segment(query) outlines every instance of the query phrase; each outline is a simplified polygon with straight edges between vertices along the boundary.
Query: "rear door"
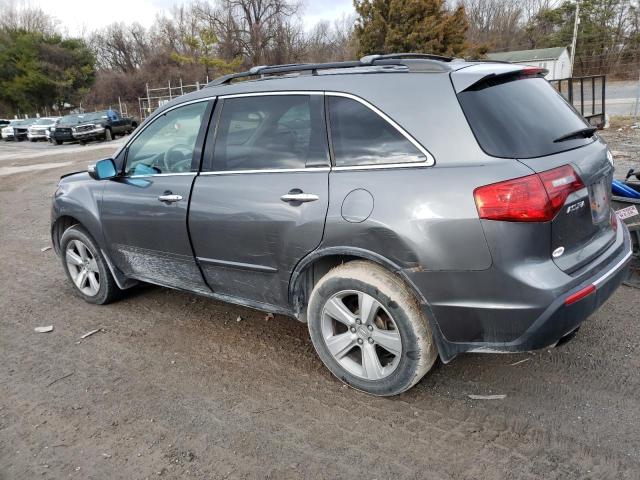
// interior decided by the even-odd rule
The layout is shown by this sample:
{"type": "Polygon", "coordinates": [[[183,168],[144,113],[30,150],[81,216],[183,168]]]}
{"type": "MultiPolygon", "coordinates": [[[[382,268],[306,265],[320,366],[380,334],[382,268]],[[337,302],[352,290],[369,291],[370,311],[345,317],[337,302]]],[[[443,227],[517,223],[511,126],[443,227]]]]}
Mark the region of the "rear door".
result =
{"type": "Polygon", "coordinates": [[[230,296],[250,302],[285,307],[288,303],[288,286],[291,273],[297,262],[318,246],[322,238],[328,203],[328,184],[329,162],[322,92],[294,92],[285,94],[259,94],[228,96],[219,101],[214,115],[219,118],[216,129],[210,129],[203,171],[196,179],[190,203],[189,226],[194,250],[208,284],[215,293],[230,296]]]}
{"type": "MultiPolygon", "coordinates": [[[[569,165],[568,175],[549,174],[553,177],[551,188],[563,186],[562,182],[581,182],[567,198],[551,224],[550,249],[554,262],[564,271],[571,273],[593,260],[615,240],[615,233],[611,224],[610,195],[613,166],[605,143],[595,135],[587,121],[545,80],[534,69],[487,77],[457,93],[465,114],[480,145],[488,155],[516,159],[544,178],[545,172],[569,165]]],[[[466,68],[452,75],[464,76],[466,68]]]]}

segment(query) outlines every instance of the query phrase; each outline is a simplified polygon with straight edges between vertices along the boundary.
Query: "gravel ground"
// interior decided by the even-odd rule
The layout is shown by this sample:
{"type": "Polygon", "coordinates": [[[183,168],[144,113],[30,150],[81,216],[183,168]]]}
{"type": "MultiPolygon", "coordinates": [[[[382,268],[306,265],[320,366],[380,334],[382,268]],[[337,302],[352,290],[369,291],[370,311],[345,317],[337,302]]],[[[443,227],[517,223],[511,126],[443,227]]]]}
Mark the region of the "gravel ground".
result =
{"type": "Polygon", "coordinates": [[[616,168],[616,176],[623,177],[631,167],[640,172],[640,128],[635,127],[631,118],[627,117],[618,117],[612,119],[610,128],[599,132],[599,134],[608,144],[613,154],[616,168]]]}
{"type": "MultiPolygon", "coordinates": [[[[465,354],[448,365],[439,365],[411,391],[394,398],[374,398],[344,387],[319,363],[304,325],[286,317],[267,319],[262,313],[171,290],[146,286],[131,291],[122,301],[103,307],[88,305],[75,296],[53,251],[40,251],[49,244],[49,201],[60,174],[84,167],[90,160],[109,154],[112,148],[30,159],[24,164],[73,162],[69,165],[0,176],[0,313],[0,475],[0,479],[69,478],[87,479],[202,478],[291,478],[574,479],[638,479],[640,468],[640,361],[639,290],[624,286],[585,324],[574,340],[556,349],[510,355],[465,354]],[[468,394],[506,394],[503,400],[470,400],[468,394]],[[34,333],[34,326],[54,325],[52,333],[34,333]],[[99,327],[100,331],[82,340],[80,336],[99,327]]],[[[612,143],[612,151],[631,151],[631,147],[612,143]]],[[[20,166],[8,161],[1,166],[20,166]]]]}

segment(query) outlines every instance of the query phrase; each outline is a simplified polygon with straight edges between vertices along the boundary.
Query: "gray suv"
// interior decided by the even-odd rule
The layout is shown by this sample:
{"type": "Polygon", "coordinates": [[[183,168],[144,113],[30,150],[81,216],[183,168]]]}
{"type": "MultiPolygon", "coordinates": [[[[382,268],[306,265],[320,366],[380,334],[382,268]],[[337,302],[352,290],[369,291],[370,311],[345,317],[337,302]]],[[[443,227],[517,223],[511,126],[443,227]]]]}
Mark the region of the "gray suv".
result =
{"type": "Polygon", "coordinates": [[[502,63],[471,62],[427,55],[402,54],[364,57],[360,61],[261,67],[215,80],[204,89],[173,100],[150,116],[113,158],[101,160],[84,172],[62,177],[52,204],[52,240],[66,273],[78,294],[90,303],[107,304],[140,280],[292,317],[306,323],[318,355],[335,376],[355,388],[377,395],[394,395],[409,389],[440,359],[447,363],[462,352],[516,352],[552,346],[574,334],[583,320],[603,304],[623,280],[631,253],[630,234],[610,209],[610,186],[614,168],[610,152],[588,123],[543,79],[544,70],[502,63]]]}

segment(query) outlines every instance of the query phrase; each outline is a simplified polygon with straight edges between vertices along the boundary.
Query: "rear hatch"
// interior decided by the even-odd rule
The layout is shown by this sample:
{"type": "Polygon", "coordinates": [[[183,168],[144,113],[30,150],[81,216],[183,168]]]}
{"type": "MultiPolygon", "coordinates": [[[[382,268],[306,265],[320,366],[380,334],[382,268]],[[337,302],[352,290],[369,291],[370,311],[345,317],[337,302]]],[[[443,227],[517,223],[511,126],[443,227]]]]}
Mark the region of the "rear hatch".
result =
{"type": "MultiPolygon", "coordinates": [[[[573,273],[594,259],[615,241],[615,235],[610,208],[611,184],[614,170],[606,144],[595,135],[595,130],[542,76],[545,72],[540,69],[498,65],[498,73],[478,76],[471,81],[469,77],[475,68],[470,67],[465,79],[465,68],[451,75],[463,110],[480,146],[488,155],[517,160],[531,169],[541,181],[553,206],[553,215],[543,220],[551,222],[551,238],[540,238],[549,243],[551,256],[560,269],[568,273],[573,273]],[[453,76],[459,75],[457,83],[453,76]]],[[[481,65],[479,69],[486,70],[490,65],[481,65]]]]}

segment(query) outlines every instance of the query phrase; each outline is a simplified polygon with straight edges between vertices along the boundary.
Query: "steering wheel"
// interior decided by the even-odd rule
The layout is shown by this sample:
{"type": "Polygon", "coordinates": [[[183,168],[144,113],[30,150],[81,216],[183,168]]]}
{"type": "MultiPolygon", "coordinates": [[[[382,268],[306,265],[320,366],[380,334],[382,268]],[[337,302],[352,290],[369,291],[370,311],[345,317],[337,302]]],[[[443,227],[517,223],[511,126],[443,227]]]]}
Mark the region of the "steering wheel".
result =
{"type": "Polygon", "coordinates": [[[171,162],[171,158],[173,153],[181,149],[188,153],[192,153],[194,147],[184,144],[175,144],[167,150],[165,152],[162,159],[162,167],[163,173],[177,173],[187,171],[190,169],[192,159],[190,154],[188,158],[175,162],[171,162]]]}

